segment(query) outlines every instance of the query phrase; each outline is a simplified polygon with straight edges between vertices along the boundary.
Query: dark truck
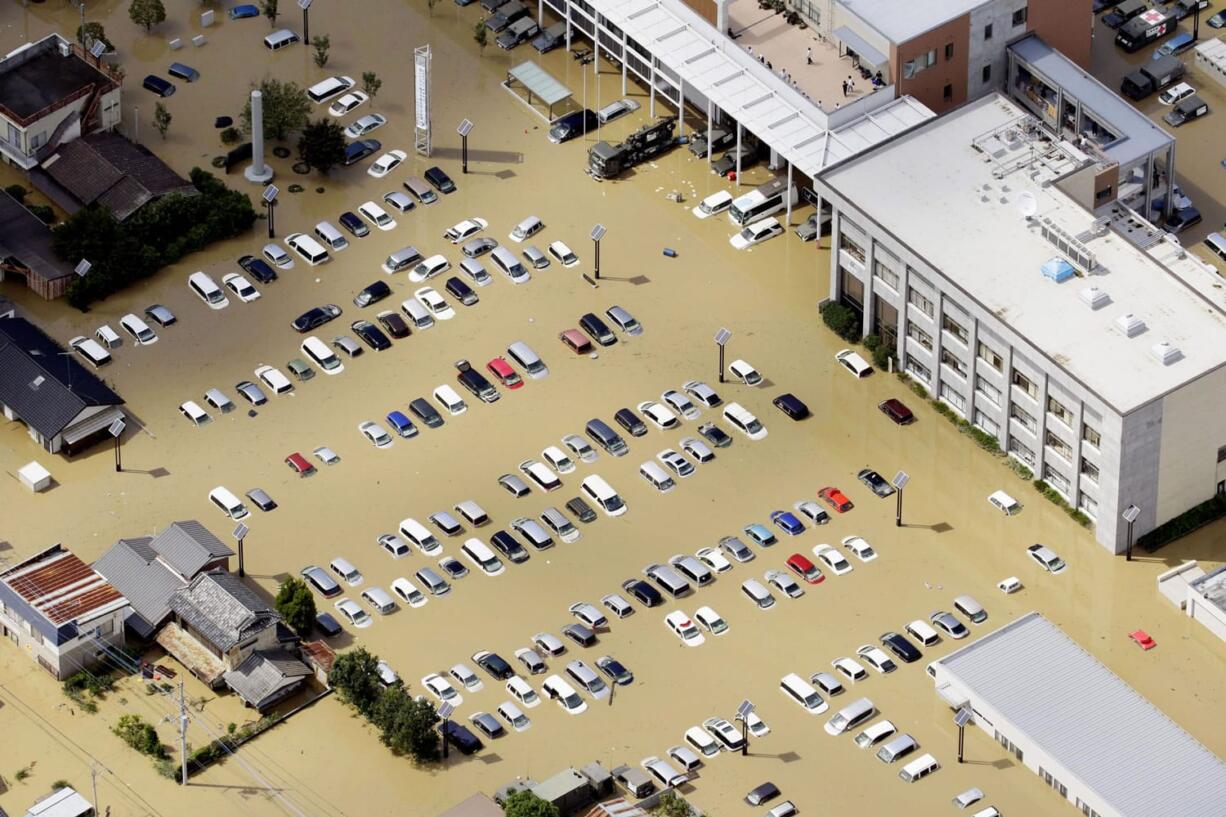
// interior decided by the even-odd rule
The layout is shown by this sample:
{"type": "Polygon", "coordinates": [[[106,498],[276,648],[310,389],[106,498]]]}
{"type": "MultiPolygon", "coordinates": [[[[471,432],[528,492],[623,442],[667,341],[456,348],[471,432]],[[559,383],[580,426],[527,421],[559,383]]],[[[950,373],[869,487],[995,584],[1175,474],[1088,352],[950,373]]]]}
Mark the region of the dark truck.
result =
{"type": "Polygon", "coordinates": [[[455,365],[458,371],[457,379],[461,385],[485,403],[492,403],[500,399],[500,392],[477,370],[472,368],[468,360],[459,360],[455,365]]]}
{"type": "Polygon", "coordinates": [[[1113,29],[1119,29],[1130,20],[1148,9],[1148,0],[1124,0],[1118,3],[1113,10],[1104,15],[1102,19],[1105,25],[1113,29]]]}
{"type": "Polygon", "coordinates": [[[588,154],[588,171],[595,179],[610,179],[642,163],[651,159],[675,145],[674,131],[677,116],[666,116],[644,126],[627,137],[625,141],[613,146],[603,140],[592,146],[588,154]]]}
{"type": "Polygon", "coordinates": [[[565,20],[551,25],[538,34],[531,44],[540,53],[546,53],[564,44],[567,26],[565,20]]]}
{"type": "Polygon", "coordinates": [[[1123,95],[1135,101],[1141,100],[1182,79],[1186,71],[1184,64],[1176,56],[1165,56],[1156,60],[1152,60],[1124,78],[1120,90],[1123,95]]]}
{"type": "Polygon", "coordinates": [[[1177,30],[1179,17],[1178,11],[1172,6],[1165,9],[1149,9],[1131,19],[1120,28],[1114,40],[1115,44],[1128,53],[1134,53],[1149,44],[1164,38],[1177,30]]]}

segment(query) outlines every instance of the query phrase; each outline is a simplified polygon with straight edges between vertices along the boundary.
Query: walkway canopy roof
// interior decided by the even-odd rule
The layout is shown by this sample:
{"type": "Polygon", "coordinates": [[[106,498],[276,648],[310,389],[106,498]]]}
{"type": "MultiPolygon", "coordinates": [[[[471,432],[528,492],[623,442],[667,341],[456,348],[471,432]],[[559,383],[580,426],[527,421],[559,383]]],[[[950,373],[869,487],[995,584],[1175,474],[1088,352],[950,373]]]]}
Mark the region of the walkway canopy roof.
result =
{"type": "Polygon", "coordinates": [[[511,68],[508,72],[508,87],[513,80],[519,82],[527,91],[529,104],[535,96],[550,109],[556,104],[571,97],[571,91],[536,64],[531,62],[524,62],[511,68]]]}

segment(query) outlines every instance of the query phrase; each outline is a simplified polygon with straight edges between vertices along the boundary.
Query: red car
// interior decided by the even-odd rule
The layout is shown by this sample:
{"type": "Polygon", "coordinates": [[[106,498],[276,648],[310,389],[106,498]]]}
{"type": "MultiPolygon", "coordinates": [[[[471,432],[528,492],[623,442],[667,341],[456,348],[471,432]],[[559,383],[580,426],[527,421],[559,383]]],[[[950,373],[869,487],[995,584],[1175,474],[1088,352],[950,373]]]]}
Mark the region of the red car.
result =
{"type": "Polygon", "coordinates": [[[817,584],[822,582],[825,578],[821,570],[814,565],[808,558],[803,555],[798,553],[794,553],[787,559],[786,563],[789,568],[807,583],[812,584],[817,584]]]}
{"type": "Polygon", "coordinates": [[[523,386],[523,381],[520,376],[503,357],[499,356],[489,361],[487,365],[487,370],[498,379],[503,386],[509,389],[517,389],[523,386]]]}
{"type": "Polygon", "coordinates": [[[853,503],[849,500],[843,492],[837,488],[828,486],[823,488],[818,491],[817,496],[828,504],[836,511],[840,513],[844,513],[850,510],[854,507],[853,503]]]}
{"type": "Polygon", "coordinates": [[[878,409],[897,424],[902,425],[911,423],[914,419],[914,415],[908,407],[899,400],[895,398],[891,398],[884,401],[878,405],[878,409]]]}
{"type": "Polygon", "coordinates": [[[1147,651],[1156,647],[1156,641],[1145,631],[1140,629],[1130,633],[1129,636],[1134,642],[1144,650],[1147,651]]]}
{"type": "Polygon", "coordinates": [[[285,463],[301,477],[306,477],[316,473],[316,468],[302,454],[295,452],[285,458],[285,463]]]}

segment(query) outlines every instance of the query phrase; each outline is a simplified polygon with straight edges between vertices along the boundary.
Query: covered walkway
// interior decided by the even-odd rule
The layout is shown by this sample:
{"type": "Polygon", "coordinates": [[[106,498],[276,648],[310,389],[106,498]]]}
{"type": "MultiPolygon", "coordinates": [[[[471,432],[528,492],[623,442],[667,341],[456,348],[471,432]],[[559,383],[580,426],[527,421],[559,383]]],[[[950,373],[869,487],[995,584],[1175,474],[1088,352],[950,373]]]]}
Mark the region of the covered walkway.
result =
{"type": "Polygon", "coordinates": [[[502,84],[506,89],[519,98],[524,99],[515,89],[516,83],[526,91],[526,103],[534,112],[546,118],[550,122],[554,121],[553,109],[555,105],[569,99],[573,93],[536,63],[526,61],[515,66],[507,71],[507,80],[502,84]],[[542,113],[534,105],[534,97],[546,107],[546,113],[542,113]]]}

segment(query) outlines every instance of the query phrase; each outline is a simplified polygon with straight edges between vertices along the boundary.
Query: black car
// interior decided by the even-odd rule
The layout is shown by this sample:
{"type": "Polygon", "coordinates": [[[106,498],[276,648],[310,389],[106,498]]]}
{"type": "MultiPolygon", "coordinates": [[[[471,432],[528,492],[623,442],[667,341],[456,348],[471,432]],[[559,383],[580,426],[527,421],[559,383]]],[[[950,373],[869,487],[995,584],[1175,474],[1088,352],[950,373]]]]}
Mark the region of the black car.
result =
{"type": "Polygon", "coordinates": [[[871,469],[865,468],[858,472],[857,477],[860,482],[870,488],[875,495],[883,498],[888,497],[895,493],[895,489],[893,485],[887,481],[877,472],[871,469]]]}
{"type": "Polygon", "coordinates": [[[499,530],[491,536],[490,544],[513,562],[518,563],[525,561],[531,557],[529,553],[511,534],[504,530],[499,530]]]}
{"type": "Polygon", "coordinates": [[[758,806],[780,795],[780,791],[776,785],[770,782],[766,782],[756,787],[747,794],[745,798],[745,802],[752,806],[758,806]]]}
{"type": "Polygon", "coordinates": [[[439,725],[438,730],[445,740],[466,755],[471,754],[483,748],[482,742],[469,730],[464,726],[448,719],[439,725]]]}
{"type": "Polygon", "coordinates": [[[251,255],[244,255],[238,259],[238,265],[246,272],[262,284],[267,284],[277,280],[278,276],[274,268],[262,259],[251,255]]]}
{"type": "Polygon", "coordinates": [[[479,300],[477,293],[462,280],[457,277],[453,276],[448,278],[445,284],[445,290],[459,300],[463,305],[470,306],[477,303],[479,300]]]}
{"type": "Polygon", "coordinates": [[[424,178],[441,193],[448,194],[456,191],[456,186],[452,179],[438,166],[434,166],[425,171],[424,178]]]}
{"type": "Polygon", "coordinates": [[[785,393],[777,397],[772,401],[774,406],[790,418],[796,421],[800,421],[810,416],[810,412],[806,404],[790,393],[785,393]]]}
{"type": "Polygon", "coordinates": [[[561,630],[562,634],[573,641],[577,644],[584,647],[590,647],[597,643],[598,639],[594,631],[584,625],[576,623],[572,623],[564,626],[561,630]]]}
{"type": "Polygon", "coordinates": [[[620,408],[614,416],[615,421],[633,436],[638,437],[647,434],[647,428],[643,421],[629,408],[620,408]]]}
{"type": "Polygon", "coordinates": [[[580,497],[574,497],[566,503],[566,509],[572,513],[581,523],[587,524],[596,520],[597,516],[594,510],[580,497]]]}
{"type": "Polygon", "coordinates": [[[364,139],[350,143],[345,149],[342,166],[350,166],[368,157],[383,148],[381,144],[377,139],[364,139]]]}
{"type": "Polygon", "coordinates": [[[547,135],[550,141],[559,144],[581,136],[586,132],[598,130],[599,120],[595,113],[587,109],[571,113],[563,117],[550,128],[547,135]]]}
{"type": "Polygon", "coordinates": [[[315,625],[325,636],[332,637],[342,634],[342,628],[338,621],[329,613],[324,612],[318,614],[315,619],[315,625]]]}
{"type": "Polygon", "coordinates": [[[417,398],[409,403],[409,410],[429,428],[438,428],[444,424],[444,420],[437,410],[424,398],[417,398]]]}
{"type": "Polygon", "coordinates": [[[168,97],[174,94],[176,90],[176,86],[172,83],[160,77],[151,74],[145,77],[142,84],[144,88],[156,94],[161,97],[168,97]]]}
{"type": "Polygon", "coordinates": [[[487,12],[491,14],[495,13],[499,8],[510,0],[480,0],[481,7],[487,12]]]}
{"type": "Polygon", "coordinates": [[[710,444],[718,448],[728,447],[732,442],[731,437],[724,432],[721,428],[714,423],[706,423],[699,426],[698,431],[710,444]]]}
{"type": "Polygon", "coordinates": [[[734,131],[714,126],[711,130],[711,139],[709,148],[706,133],[701,131],[691,139],[688,149],[696,158],[706,158],[710,152],[722,150],[735,144],[736,136],[734,131]]]}
{"type": "Polygon", "coordinates": [[[299,333],[305,333],[321,326],[341,315],[342,311],[337,305],[327,304],[310,310],[301,315],[292,322],[292,328],[299,333]]]}
{"type": "Polygon", "coordinates": [[[488,651],[482,651],[473,655],[473,660],[496,680],[505,680],[511,678],[515,673],[512,666],[496,653],[488,651]]]}
{"type": "MultiPolygon", "coordinates": [[[[711,172],[721,177],[725,177],[737,170],[737,150],[735,145],[711,165],[711,172]]],[[[759,150],[757,146],[742,143],[740,150],[740,166],[742,171],[756,164],[759,157],[759,150]]]]}
{"type": "Polygon", "coordinates": [[[616,343],[617,339],[612,331],[596,314],[588,312],[581,317],[579,323],[580,328],[602,346],[610,346],[616,343]]]}
{"type": "Polygon", "coordinates": [[[619,661],[611,656],[603,656],[596,662],[599,669],[615,683],[619,685],[627,685],[633,682],[634,674],[619,661]]]}
{"type": "Polygon", "coordinates": [[[392,338],[401,339],[410,335],[411,331],[407,323],[399,314],[394,311],[389,310],[378,314],[377,319],[383,328],[392,338]]]}
{"type": "Polygon", "coordinates": [[[385,281],[377,281],[367,286],[356,295],[353,300],[354,305],[362,308],[378,302],[390,296],[391,292],[390,286],[385,281]]]}
{"type": "Polygon", "coordinates": [[[632,595],[635,599],[648,608],[658,606],[664,603],[663,597],[657,589],[642,579],[627,579],[621,586],[623,590],[632,595]]]}
{"type": "Polygon", "coordinates": [[[907,663],[912,663],[922,658],[922,653],[908,640],[903,636],[894,632],[886,632],[880,637],[881,644],[901,660],[907,663]]]}
{"type": "Polygon", "coordinates": [[[500,399],[500,393],[479,371],[473,368],[467,360],[460,360],[455,364],[458,371],[457,380],[471,393],[485,403],[492,403],[500,399]]]}
{"type": "Polygon", "coordinates": [[[391,341],[372,322],[365,320],[359,320],[351,323],[351,330],[374,351],[382,351],[392,347],[391,341]]]}
{"type": "Polygon", "coordinates": [[[366,222],[350,211],[344,211],[339,218],[339,223],[354,236],[359,238],[367,236],[370,232],[370,229],[366,222]]]}

